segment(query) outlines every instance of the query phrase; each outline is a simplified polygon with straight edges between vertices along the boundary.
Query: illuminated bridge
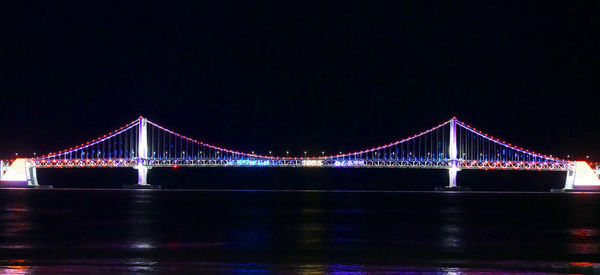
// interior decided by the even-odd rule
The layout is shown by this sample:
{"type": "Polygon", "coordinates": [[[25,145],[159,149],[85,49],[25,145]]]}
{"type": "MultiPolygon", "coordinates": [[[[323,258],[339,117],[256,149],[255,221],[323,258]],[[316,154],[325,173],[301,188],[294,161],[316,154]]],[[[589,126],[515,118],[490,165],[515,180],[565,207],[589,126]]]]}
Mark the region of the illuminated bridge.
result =
{"type": "Polygon", "coordinates": [[[585,162],[570,161],[530,151],[488,135],[455,118],[449,120],[412,136],[386,144],[357,151],[325,156],[281,156],[263,155],[233,150],[205,143],[170,130],[143,117],[139,118],[107,134],[79,145],[45,155],[0,162],[1,172],[0,186],[38,186],[36,172],[36,168],[97,168],[130,167],[138,170],[138,188],[150,187],[147,182],[148,169],[156,167],[327,167],[352,168],[398,168],[447,169],[449,173],[448,189],[456,190],[456,173],[463,169],[500,170],[567,171],[565,190],[578,189],[593,189],[600,186],[600,169],[597,165],[594,170],[585,162]]]}

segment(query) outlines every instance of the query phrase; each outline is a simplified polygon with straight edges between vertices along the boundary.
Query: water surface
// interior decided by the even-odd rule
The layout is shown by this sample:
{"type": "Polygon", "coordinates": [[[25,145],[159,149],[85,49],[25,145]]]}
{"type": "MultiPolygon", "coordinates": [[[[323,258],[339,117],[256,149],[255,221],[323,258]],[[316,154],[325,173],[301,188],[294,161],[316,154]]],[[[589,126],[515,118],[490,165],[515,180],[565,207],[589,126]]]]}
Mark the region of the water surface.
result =
{"type": "Polygon", "coordinates": [[[404,192],[254,191],[226,191],[208,190],[182,191],[56,190],[0,190],[0,273],[7,273],[173,273],[342,273],[346,274],[414,272],[431,273],[523,272],[588,273],[600,272],[600,195],[578,194],[476,192],[462,193],[404,192]]]}

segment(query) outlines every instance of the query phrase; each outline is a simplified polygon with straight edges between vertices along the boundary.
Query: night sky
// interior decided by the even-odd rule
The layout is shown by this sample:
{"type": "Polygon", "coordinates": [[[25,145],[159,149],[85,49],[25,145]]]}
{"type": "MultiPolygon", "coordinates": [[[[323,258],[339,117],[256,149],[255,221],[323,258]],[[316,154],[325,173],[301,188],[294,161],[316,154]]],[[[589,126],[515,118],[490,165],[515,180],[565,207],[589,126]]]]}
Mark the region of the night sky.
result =
{"type": "Polygon", "coordinates": [[[198,4],[107,1],[46,2],[3,1],[0,5],[0,90],[0,157],[55,151],[87,141],[135,119],[140,115],[173,130],[209,143],[237,150],[279,154],[301,155],[304,150],[315,155],[325,152],[353,151],[397,140],[429,128],[454,116],[490,134],[531,150],[557,156],[600,159],[600,101],[594,98],[600,90],[600,1],[416,1],[397,4],[299,2],[295,4],[251,3],[198,4]]]}

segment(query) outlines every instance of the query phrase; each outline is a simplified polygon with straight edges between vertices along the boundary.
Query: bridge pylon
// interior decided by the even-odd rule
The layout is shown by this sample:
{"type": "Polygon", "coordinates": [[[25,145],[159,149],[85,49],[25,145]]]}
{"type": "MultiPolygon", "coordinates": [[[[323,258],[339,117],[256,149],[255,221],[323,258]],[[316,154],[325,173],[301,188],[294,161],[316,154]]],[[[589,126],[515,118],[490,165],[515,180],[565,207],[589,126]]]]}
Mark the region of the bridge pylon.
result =
{"type": "Polygon", "coordinates": [[[448,150],[449,156],[449,166],[448,170],[449,176],[449,182],[448,186],[441,187],[437,187],[435,191],[466,191],[470,188],[459,187],[456,182],[457,174],[460,170],[458,166],[458,161],[457,157],[458,153],[457,144],[457,133],[456,135],[457,120],[454,116],[449,122],[450,129],[449,138],[449,146],[448,150]]]}
{"type": "Polygon", "coordinates": [[[135,169],[138,171],[138,180],[137,184],[131,185],[126,185],[122,188],[131,189],[160,189],[160,185],[152,185],[148,184],[147,179],[147,175],[150,168],[152,168],[148,164],[148,144],[147,123],[147,119],[141,116],[138,120],[138,144],[135,169]]]}

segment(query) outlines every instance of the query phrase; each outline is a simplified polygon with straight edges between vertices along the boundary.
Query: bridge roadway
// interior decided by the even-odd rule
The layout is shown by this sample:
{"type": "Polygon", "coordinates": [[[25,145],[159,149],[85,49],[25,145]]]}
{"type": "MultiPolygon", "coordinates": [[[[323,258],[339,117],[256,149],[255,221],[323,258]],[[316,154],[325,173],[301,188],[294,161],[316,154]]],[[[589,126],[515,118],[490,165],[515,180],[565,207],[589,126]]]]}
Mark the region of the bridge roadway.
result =
{"type": "MultiPolygon", "coordinates": [[[[157,159],[147,159],[143,161],[143,166],[154,167],[302,167],[345,168],[410,168],[433,169],[447,169],[452,166],[450,160],[433,161],[433,160],[414,161],[402,160],[354,160],[332,159],[169,159],[165,160],[157,159]]],[[[570,162],[550,162],[488,161],[474,161],[458,160],[456,165],[458,169],[499,170],[527,170],[550,171],[568,171],[570,162]]],[[[114,167],[138,167],[138,159],[81,159],[47,160],[34,159],[33,162],[36,168],[91,168],[114,167]]]]}

